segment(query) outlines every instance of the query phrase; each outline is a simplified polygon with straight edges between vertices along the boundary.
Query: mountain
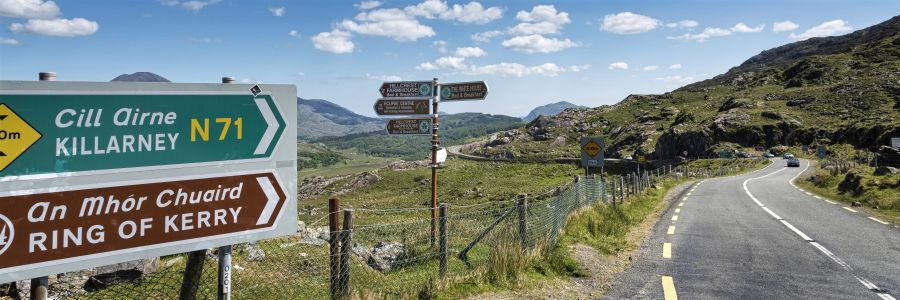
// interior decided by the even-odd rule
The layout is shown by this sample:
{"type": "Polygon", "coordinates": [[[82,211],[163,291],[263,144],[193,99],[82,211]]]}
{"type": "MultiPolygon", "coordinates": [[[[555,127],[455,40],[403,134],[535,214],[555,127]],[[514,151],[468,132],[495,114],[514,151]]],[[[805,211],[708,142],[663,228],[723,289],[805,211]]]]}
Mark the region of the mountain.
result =
{"type": "Polygon", "coordinates": [[[120,75],[110,81],[135,82],[172,82],[167,79],[163,77],[153,73],[149,72],[138,72],[131,74],[124,74],[120,75]]]}
{"type": "Polygon", "coordinates": [[[882,23],[842,36],[814,38],[763,51],[725,73],[660,95],[631,95],[615,105],[581,109],[570,109],[554,116],[540,116],[514,133],[505,133],[506,139],[469,150],[475,154],[499,157],[562,156],[578,156],[578,138],[582,136],[603,136],[606,140],[606,156],[623,157],[639,149],[655,158],[673,158],[687,152],[688,156],[712,156],[719,150],[759,146],[772,149],[776,147],[827,144],[848,144],[858,148],[874,148],[888,143],[891,137],[900,136],[900,17],[895,17],[882,23]]]}
{"type": "Polygon", "coordinates": [[[570,103],[565,101],[548,104],[534,108],[528,115],[522,118],[525,122],[529,122],[535,119],[540,115],[549,116],[555,115],[559,113],[568,108],[586,108],[586,107],[570,103]]]}
{"type": "MultiPolygon", "coordinates": [[[[359,152],[375,156],[392,157],[398,157],[411,160],[422,159],[430,154],[430,136],[423,135],[415,136],[390,136],[383,129],[375,132],[353,134],[341,137],[326,137],[315,141],[337,149],[343,149],[356,148],[359,152]]],[[[440,115],[440,138],[444,146],[463,144],[467,139],[479,137],[495,132],[512,129],[522,126],[522,122],[520,118],[501,115],[496,115],[477,113],[459,113],[459,114],[440,115]]]]}
{"type": "Polygon", "coordinates": [[[297,102],[298,124],[297,137],[301,140],[310,140],[329,136],[336,137],[352,134],[369,132],[383,130],[385,122],[381,119],[366,117],[355,113],[345,108],[331,102],[319,99],[304,99],[298,97],[297,102]]]}

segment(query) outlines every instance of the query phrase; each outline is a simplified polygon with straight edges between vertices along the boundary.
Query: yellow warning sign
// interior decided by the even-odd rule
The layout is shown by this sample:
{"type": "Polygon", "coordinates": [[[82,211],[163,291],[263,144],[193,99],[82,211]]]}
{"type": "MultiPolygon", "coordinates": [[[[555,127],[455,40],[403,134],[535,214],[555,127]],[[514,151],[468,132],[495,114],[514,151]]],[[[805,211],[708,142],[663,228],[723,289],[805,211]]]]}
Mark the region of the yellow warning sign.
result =
{"type": "Polygon", "coordinates": [[[5,104],[0,103],[0,171],[2,171],[36,142],[41,138],[41,134],[30,125],[5,104]]]}
{"type": "Polygon", "coordinates": [[[584,148],[584,152],[588,154],[591,157],[597,157],[597,156],[602,150],[600,145],[593,140],[591,140],[585,144],[584,148]]]}

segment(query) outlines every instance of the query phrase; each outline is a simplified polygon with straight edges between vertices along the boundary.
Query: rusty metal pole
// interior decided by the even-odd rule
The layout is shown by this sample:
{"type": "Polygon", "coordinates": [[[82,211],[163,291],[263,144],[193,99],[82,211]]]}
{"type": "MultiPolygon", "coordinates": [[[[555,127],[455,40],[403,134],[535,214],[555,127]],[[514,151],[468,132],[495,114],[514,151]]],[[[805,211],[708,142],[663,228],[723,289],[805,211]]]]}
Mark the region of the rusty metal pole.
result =
{"type": "Polygon", "coordinates": [[[437,216],[437,152],[440,144],[439,133],[438,106],[440,94],[438,82],[438,78],[433,78],[432,87],[433,96],[432,97],[433,112],[432,119],[432,142],[431,152],[432,164],[431,168],[432,178],[432,192],[431,227],[431,234],[430,243],[431,247],[434,247],[436,238],[437,216]]]}

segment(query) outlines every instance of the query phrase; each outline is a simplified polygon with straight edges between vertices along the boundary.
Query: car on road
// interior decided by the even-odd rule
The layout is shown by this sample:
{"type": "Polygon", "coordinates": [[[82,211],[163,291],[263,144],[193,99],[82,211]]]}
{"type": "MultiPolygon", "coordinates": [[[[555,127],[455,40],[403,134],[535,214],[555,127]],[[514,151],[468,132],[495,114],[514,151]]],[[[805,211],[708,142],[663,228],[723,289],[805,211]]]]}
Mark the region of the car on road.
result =
{"type": "Polygon", "coordinates": [[[768,152],[766,152],[763,156],[766,158],[773,158],[776,156],[768,152]]]}
{"type": "Polygon", "coordinates": [[[789,153],[784,153],[783,156],[784,159],[790,159],[796,157],[793,154],[789,153]]]}
{"type": "Polygon", "coordinates": [[[798,167],[800,166],[800,162],[799,159],[795,158],[790,158],[787,162],[787,167],[798,167]]]}

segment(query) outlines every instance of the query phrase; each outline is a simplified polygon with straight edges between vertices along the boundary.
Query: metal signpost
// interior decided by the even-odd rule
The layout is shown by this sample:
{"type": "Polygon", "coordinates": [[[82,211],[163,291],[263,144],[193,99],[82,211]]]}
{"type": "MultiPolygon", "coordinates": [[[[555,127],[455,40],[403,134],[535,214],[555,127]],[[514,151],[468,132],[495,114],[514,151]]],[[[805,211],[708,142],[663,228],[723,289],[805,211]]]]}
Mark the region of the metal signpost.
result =
{"type": "Polygon", "coordinates": [[[0,202],[0,282],[9,282],[130,261],[207,249],[296,233],[297,182],[296,163],[296,89],[293,85],[201,84],[109,82],[48,82],[0,81],[0,134],[15,138],[0,139],[0,202]]]}
{"type": "Polygon", "coordinates": [[[827,149],[825,145],[819,145],[817,148],[817,157],[821,159],[822,158],[826,157],[827,153],[827,149]]]}
{"type": "Polygon", "coordinates": [[[589,171],[591,167],[601,167],[601,177],[602,175],[602,169],[605,165],[604,156],[605,142],[603,138],[599,137],[583,137],[580,139],[581,157],[581,164],[585,169],[585,176],[589,175],[589,171]]]}
{"type": "Polygon", "coordinates": [[[446,158],[446,150],[440,149],[438,104],[442,101],[454,101],[483,100],[487,96],[488,88],[484,81],[456,83],[439,84],[436,77],[431,81],[416,81],[384,82],[378,90],[383,98],[378,100],[374,106],[376,114],[385,116],[406,115],[417,115],[428,114],[427,106],[423,107],[420,103],[431,101],[431,118],[393,119],[388,121],[386,130],[392,135],[418,135],[431,133],[432,182],[431,237],[430,242],[433,247],[436,239],[437,217],[437,168],[446,158]]]}
{"type": "Polygon", "coordinates": [[[900,149],[900,137],[893,137],[890,139],[891,147],[896,149],[900,149]]]}
{"type": "Polygon", "coordinates": [[[729,159],[733,158],[733,152],[729,150],[722,150],[718,152],[720,158],[725,159],[729,159]]]}

